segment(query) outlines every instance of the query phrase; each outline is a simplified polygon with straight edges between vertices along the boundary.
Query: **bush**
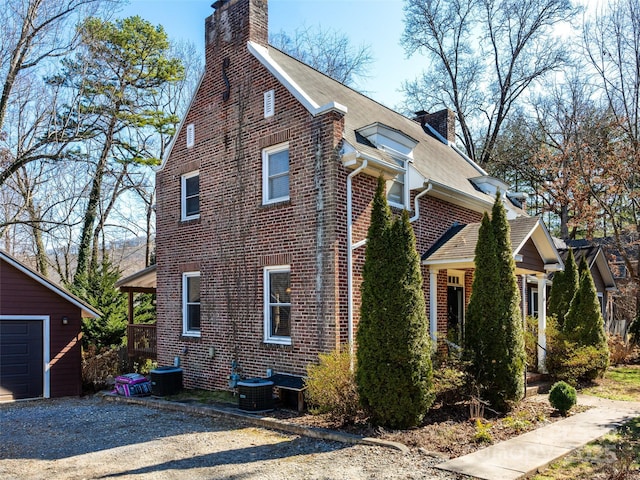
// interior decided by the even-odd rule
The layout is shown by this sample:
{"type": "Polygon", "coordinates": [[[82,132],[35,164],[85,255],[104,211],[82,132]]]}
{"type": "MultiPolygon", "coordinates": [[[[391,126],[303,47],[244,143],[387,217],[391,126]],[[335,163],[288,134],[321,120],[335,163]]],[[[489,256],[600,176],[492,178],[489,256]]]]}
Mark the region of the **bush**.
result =
{"type": "Polygon", "coordinates": [[[307,366],[306,397],[311,413],[317,414],[322,413],[329,414],[332,419],[342,423],[352,422],[358,413],[359,403],[354,374],[351,370],[351,359],[348,349],[344,351],[335,350],[330,353],[319,355],[319,364],[311,364],[307,366]]]}
{"type": "Polygon", "coordinates": [[[554,384],[551,389],[549,395],[549,403],[564,416],[569,412],[572,407],[576,405],[577,401],[577,396],[575,388],[563,381],[561,381],[554,384]]]}
{"type": "Polygon", "coordinates": [[[444,405],[450,405],[465,400],[468,396],[468,378],[464,364],[454,361],[450,361],[442,364],[433,370],[433,380],[435,395],[435,402],[444,405]]]}
{"type": "Polygon", "coordinates": [[[110,379],[114,378],[121,373],[121,361],[118,349],[103,349],[99,351],[95,346],[91,345],[82,353],[82,380],[84,392],[95,392],[103,389],[107,387],[110,379]]]}
{"type": "Polygon", "coordinates": [[[537,346],[538,342],[538,319],[531,316],[527,316],[526,321],[526,328],[524,333],[525,337],[525,342],[526,360],[529,371],[536,371],[538,366],[538,350],[537,346]]]}
{"type": "Polygon", "coordinates": [[[610,364],[617,365],[626,363],[632,355],[634,349],[631,342],[625,342],[623,338],[620,335],[617,334],[608,336],[608,342],[610,358],[610,364]]]}
{"type": "Polygon", "coordinates": [[[493,438],[490,432],[491,428],[491,424],[488,422],[486,422],[479,418],[475,418],[475,432],[473,438],[475,443],[493,443],[493,438]]]}
{"type": "Polygon", "coordinates": [[[608,349],[600,349],[594,346],[582,346],[569,340],[565,334],[557,330],[555,322],[551,320],[547,327],[547,353],[546,366],[549,373],[555,380],[566,382],[574,386],[584,382],[589,382],[603,376],[609,364],[609,354],[608,349]]]}

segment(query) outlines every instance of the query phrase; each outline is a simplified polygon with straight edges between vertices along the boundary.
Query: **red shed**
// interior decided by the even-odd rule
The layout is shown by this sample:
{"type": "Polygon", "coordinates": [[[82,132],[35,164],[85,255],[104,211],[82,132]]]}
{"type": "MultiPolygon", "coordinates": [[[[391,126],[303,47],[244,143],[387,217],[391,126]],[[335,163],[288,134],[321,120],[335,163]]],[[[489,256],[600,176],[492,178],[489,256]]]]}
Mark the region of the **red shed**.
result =
{"type": "Polygon", "coordinates": [[[80,396],[82,387],[81,370],[81,321],[83,317],[95,318],[100,315],[98,311],[64,289],[27,267],[5,252],[0,251],[0,402],[20,399],[80,396]]]}

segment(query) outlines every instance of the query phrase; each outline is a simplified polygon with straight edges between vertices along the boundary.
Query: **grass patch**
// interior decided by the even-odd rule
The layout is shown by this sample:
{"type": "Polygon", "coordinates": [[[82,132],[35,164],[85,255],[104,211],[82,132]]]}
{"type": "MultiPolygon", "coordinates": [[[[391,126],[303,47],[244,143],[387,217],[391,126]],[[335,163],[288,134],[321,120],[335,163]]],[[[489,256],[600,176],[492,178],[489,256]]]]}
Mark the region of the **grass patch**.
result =
{"type": "Polygon", "coordinates": [[[640,401],[640,365],[612,367],[608,369],[604,379],[597,379],[594,386],[582,390],[582,393],[614,400],[631,401],[640,401]]]}
{"type": "Polygon", "coordinates": [[[551,464],[546,470],[532,478],[532,480],[558,480],[627,479],[637,478],[640,473],[639,459],[640,455],[640,417],[636,417],[623,425],[613,432],[597,440],[551,464]]]}
{"type": "Polygon", "coordinates": [[[213,391],[198,389],[194,389],[192,390],[183,390],[179,393],[175,395],[167,396],[166,399],[172,401],[188,403],[217,404],[228,404],[237,406],[238,400],[233,394],[232,392],[219,390],[213,391]]]}

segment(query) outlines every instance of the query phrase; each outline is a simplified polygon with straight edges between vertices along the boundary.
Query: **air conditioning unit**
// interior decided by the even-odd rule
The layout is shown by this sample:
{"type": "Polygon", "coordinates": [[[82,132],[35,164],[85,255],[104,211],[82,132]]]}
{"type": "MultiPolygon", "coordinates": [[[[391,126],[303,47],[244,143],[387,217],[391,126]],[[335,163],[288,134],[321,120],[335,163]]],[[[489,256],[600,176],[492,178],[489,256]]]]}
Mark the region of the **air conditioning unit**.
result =
{"type": "Polygon", "coordinates": [[[274,401],[273,396],[273,382],[258,378],[239,381],[237,385],[239,396],[239,409],[247,411],[264,411],[273,410],[274,401]]]}

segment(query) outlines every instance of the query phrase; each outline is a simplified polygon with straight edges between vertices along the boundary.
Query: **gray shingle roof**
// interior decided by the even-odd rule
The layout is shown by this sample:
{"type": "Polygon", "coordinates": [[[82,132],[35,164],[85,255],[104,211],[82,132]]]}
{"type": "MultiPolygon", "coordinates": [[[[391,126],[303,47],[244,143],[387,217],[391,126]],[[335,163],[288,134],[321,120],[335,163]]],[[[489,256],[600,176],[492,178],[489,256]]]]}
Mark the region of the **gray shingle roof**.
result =
{"type": "Polygon", "coordinates": [[[419,123],[400,114],[355,91],[274,48],[269,46],[268,52],[271,57],[307,95],[320,105],[336,102],[347,107],[348,112],[345,116],[345,124],[344,139],[361,152],[384,158],[384,153],[369,144],[359,141],[355,131],[376,121],[399,131],[419,141],[414,151],[414,167],[427,178],[435,182],[486,202],[493,203],[493,197],[478,191],[468,179],[483,175],[483,171],[471,163],[451,147],[442,143],[425,132],[419,123]]]}
{"type": "MultiPolygon", "coordinates": [[[[438,242],[428,251],[423,255],[422,259],[430,262],[447,261],[454,262],[469,259],[473,259],[475,255],[475,249],[478,238],[480,223],[476,223],[466,225],[462,228],[458,227],[451,227],[459,230],[446,241],[442,242],[438,242]]],[[[512,253],[517,253],[525,241],[531,234],[539,220],[537,217],[519,217],[509,221],[511,237],[512,253]]],[[[443,237],[447,236],[446,232],[443,237]]]]}

